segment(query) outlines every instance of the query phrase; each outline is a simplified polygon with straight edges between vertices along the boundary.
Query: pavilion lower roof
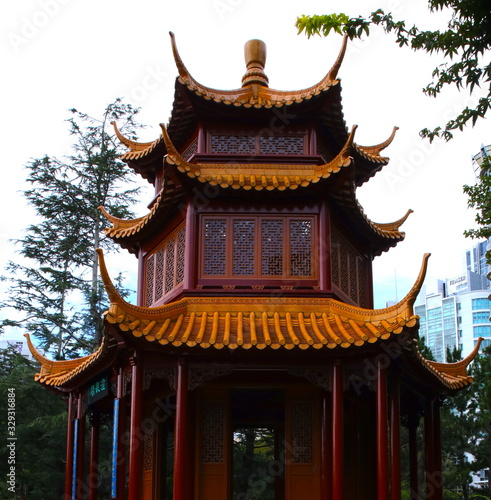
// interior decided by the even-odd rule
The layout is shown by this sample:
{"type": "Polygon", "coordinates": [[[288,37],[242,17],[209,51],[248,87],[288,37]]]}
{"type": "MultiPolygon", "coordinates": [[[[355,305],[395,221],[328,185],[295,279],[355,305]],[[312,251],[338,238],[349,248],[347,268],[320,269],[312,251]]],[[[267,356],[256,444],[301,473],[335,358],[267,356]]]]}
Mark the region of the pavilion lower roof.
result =
{"type": "MultiPolygon", "coordinates": [[[[174,351],[182,349],[188,352],[195,350],[241,350],[302,351],[315,350],[364,352],[364,346],[384,341],[403,339],[402,333],[409,334],[409,346],[412,362],[446,389],[455,390],[470,384],[473,380],[466,372],[466,368],[478,352],[479,344],[465,360],[454,364],[436,363],[426,360],[418,350],[416,340],[418,325],[418,316],[414,315],[412,307],[423,282],[429,255],[425,256],[422,268],[416,282],[403,300],[392,307],[376,310],[359,308],[329,298],[241,297],[188,297],[161,307],[152,308],[135,306],[128,303],[120,296],[110,279],[100,250],[101,272],[111,304],[105,315],[106,324],[118,330],[118,337],[128,337],[137,342],[151,343],[166,351],[169,346],[174,351]]],[[[41,372],[35,377],[40,383],[60,389],[69,385],[97,366],[101,366],[115,352],[108,349],[107,332],[105,341],[95,353],[77,360],[65,361],[52,361],[39,354],[30,341],[29,347],[41,365],[41,372]]]]}

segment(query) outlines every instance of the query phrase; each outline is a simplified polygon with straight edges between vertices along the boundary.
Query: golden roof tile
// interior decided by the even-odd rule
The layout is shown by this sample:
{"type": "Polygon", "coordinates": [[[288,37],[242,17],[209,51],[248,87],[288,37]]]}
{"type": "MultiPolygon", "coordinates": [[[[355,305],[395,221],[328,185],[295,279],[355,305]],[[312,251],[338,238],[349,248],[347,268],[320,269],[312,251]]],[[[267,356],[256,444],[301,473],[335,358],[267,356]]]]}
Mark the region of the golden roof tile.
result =
{"type": "Polygon", "coordinates": [[[417,317],[413,312],[412,306],[423,281],[429,255],[425,255],[423,265],[415,285],[401,302],[389,308],[378,310],[364,309],[327,298],[243,297],[190,297],[156,308],[140,307],[129,304],[121,297],[110,280],[101,250],[99,252],[101,274],[111,303],[105,319],[127,335],[163,345],[221,349],[225,347],[232,349],[311,349],[360,347],[367,343],[371,344],[401,334],[405,329],[413,330],[417,325],[417,317]]]}
{"type": "Polygon", "coordinates": [[[175,165],[179,171],[186,174],[191,178],[195,178],[201,182],[228,188],[250,190],[276,190],[295,189],[319,182],[322,178],[327,178],[350,165],[352,160],[350,155],[353,144],[353,140],[357,125],[353,127],[344,146],[335,158],[328,163],[321,165],[300,165],[294,164],[290,165],[272,164],[235,164],[189,163],[182,157],[174,146],[164,125],[161,124],[165,145],[168,153],[166,159],[168,164],[175,165]]]}
{"type": "Polygon", "coordinates": [[[104,337],[100,347],[93,353],[87,356],[75,359],[58,361],[54,360],[50,360],[41,354],[32,343],[29,334],[25,334],[27,341],[28,347],[33,357],[41,364],[41,371],[34,376],[35,380],[45,385],[56,388],[61,387],[67,382],[71,380],[78,375],[81,374],[102,357],[106,351],[108,346],[108,338],[104,337]]]}
{"type": "Polygon", "coordinates": [[[192,92],[200,97],[229,105],[259,108],[263,107],[268,108],[286,106],[304,101],[318,95],[339,83],[337,75],[345,54],[348,36],[344,37],[340,52],[335,62],[324,78],[315,85],[305,89],[296,91],[284,91],[272,89],[263,84],[252,83],[241,88],[227,91],[210,88],[202,85],[193,78],[180,57],[175,40],[174,34],[170,32],[173,54],[179,74],[179,82],[184,85],[192,92]]]}

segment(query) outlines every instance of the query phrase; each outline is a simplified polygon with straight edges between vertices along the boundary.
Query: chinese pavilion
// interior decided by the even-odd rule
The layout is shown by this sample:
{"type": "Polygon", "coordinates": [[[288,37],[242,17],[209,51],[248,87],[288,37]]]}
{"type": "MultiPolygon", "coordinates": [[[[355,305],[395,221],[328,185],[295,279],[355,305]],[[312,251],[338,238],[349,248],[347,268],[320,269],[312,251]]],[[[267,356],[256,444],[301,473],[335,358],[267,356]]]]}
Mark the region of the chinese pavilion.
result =
{"type": "Polygon", "coordinates": [[[139,258],[138,306],[127,303],[113,286],[102,254],[99,250],[101,272],[111,304],[105,315],[105,336],[96,353],[70,361],[50,361],[30,346],[41,366],[37,381],[68,397],[65,500],[111,498],[119,500],[254,500],[401,500],[401,425],[407,427],[411,498],[442,499],[439,406],[442,398],[473,382],[465,370],[477,351],[458,364],[428,362],[417,349],[418,319],[412,308],[425,276],[427,255],[415,283],[402,302],[384,309],[373,309],[372,260],[404,239],[400,228],[411,211],[393,223],[375,223],[368,218],[356,198],[356,190],[389,163],[381,153],[396,135],[375,146],[360,146],[354,140],[356,125],[349,132],[343,118],[339,72],[346,47],[346,37],[336,62],[319,83],[301,91],[272,90],[265,72],[266,46],[259,40],[248,41],[245,50],[247,69],[240,89],[227,91],[211,89],[198,83],[183,64],[171,33],[173,53],[179,71],[170,121],[156,141],[141,144],[125,138],[115,126],[117,136],[129,148],[121,159],[156,187],[148,214],[135,220],[119,220],[102,210],[111,223],[106,235],[139,258]],[[103,432],[110,443],[111,458],[101,456],[103,432]],[[100,491],[106,473],[110,494],[100,491]],[[423,445],[416,440],[418,431],[424,436],[423,445]]]}

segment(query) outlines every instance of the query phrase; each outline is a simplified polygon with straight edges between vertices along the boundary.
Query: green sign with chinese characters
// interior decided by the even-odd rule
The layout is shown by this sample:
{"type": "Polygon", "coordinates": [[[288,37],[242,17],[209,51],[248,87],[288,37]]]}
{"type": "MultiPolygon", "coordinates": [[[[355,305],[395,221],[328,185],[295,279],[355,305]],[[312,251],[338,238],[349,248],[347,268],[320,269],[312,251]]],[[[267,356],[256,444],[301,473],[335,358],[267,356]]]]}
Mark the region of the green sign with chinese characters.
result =
{"type": "Polygon", "coordinates": [[[109,395],[109,380],[107,374],[105,374],[95,379],[94,379],[88,387],[87,392],[87,400],[89,406],[93,404],[108,395],[109,395]]]}

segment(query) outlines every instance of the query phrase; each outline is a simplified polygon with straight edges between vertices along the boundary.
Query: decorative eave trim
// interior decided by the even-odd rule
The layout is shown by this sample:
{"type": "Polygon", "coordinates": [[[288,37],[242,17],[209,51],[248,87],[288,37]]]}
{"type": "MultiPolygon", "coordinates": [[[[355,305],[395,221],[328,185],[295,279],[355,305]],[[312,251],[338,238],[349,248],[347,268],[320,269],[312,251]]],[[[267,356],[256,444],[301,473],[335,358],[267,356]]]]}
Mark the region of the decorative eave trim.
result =
{"type": "Polygon", "coordinates": [[[104,336],[103,341],[97,350],[93,353],[87,356],[76,359],[59,361],[55,360],[50,360],[44,356],[36,349],[31,340],[29,334],[25,334],[27,341],[28,348],[33,356],[41,365],[41,369],[39,373],[35,374],[34,379],[44,385],[56,387],[62,387],[67,381],[72,379],[76,375],[84,371],[97,360],[102,356],[106,349],[108,344],[108,339],[104,336]]]}
{"type": "Polygon", "coordinates": [[[210,88],[202,85],[193,78],[180,57],[177,47],[174,34],[170,32],[172,49],[175,61],[179,74],[179,82],[184,85],[197,96],[207,100],[211,100],[229,105],[259,108],[263,107],[268,108],[284,106],[310,99],[319,94],[338,84],[337,75],[345,55],[348,36],[344,37],[341,49],[335,63],[323,79],[317,84],[305,89],[296,91],[287,91],[275,90],[261,85],[253,84],[237,89],[227,91],[210,88]]]}
{"type": "Polygon", "coordinates": [[[467,357],[457,362],[453,363],[440,363],[428,360],[427,361],[428,364],[437,370],[451,376],[456,377],[462,376],[466,377],[467,375],[466,369],[470,363],[474,360],[478,353],[480,348],[481,343],[484,339],[481,337],[479,337],[473,350],[467,357]]]}
{"type": "Polygon", "coordinates": [[[398,131],[400,127],[394,126],[393,130],[389,138],[383,142],[377,145],[371,146],[365,146],[357,145],[357,149],[359,150],[367,156],[370,157],[378,158],[382,160],[387,160],[389,159],[380,156],[380,152],[389,146],[392,142],[395,136],[397,129],[398,131]]]}
{"type": "Polygon", "coordinates": [[[399,232],[400,226],[402,226],[409,216],[411,214],[414,212],[412,209],[409,209],[403,217],[396,221],[389,223],[383,223],[371,222],[373,227],[384,233],[398,233],[404,235],[406,234],[399,232]]]}
{"type": "Polygon", "coordinates": [[[211,164],[189,163],[182,157],[174,146],[167,131],[165,126],[161,123],[162,133],[168,154],[166,158],[167,163],[176,166],[179,171],[202,182],[227,188],[250,190],[275,190],[296,189],[300,186],[305,187],[322,179],[327,178],[351,164],[352,159],[350,155],[353,145],[353,141],[357,125],[353,127],[344,146],[335,158],[327,164],[311,166],[293,165],[249,164],[211,164]]]}
{"type": "Polygon", "coordinates": [[[140,143],[129,139],[124,136],[120,131],[117,126],[116,120],[109,122],[112,124],[116,135],[122,144],[123,144],[131,150],[131,152],[138,151],[142,151],[150,147],[155,141],[144,143],[140,143]]]}
{"type": "Polygon", "coordinates": [[[413,287],[403,300],[390,308],[374,310],[353,306],[328,298],[240,297],[216,297],[200,298],[190,297],[156,308],[135,306],[128,303],[120,296],[111,281],[101,251],[99,253],[101,276],[112,304],[106,314],[106,321],[117,326],[122,333],[166,345],[222,349],[226,346],[231,349],[269,348],[276,349],[308,349],[360,347],[366,343],[374,343],[417,327],[418,317],[413,314],[412,305],[422,284],[426,270],[427,254],[424,259],[420,273],[413,287]]]}

